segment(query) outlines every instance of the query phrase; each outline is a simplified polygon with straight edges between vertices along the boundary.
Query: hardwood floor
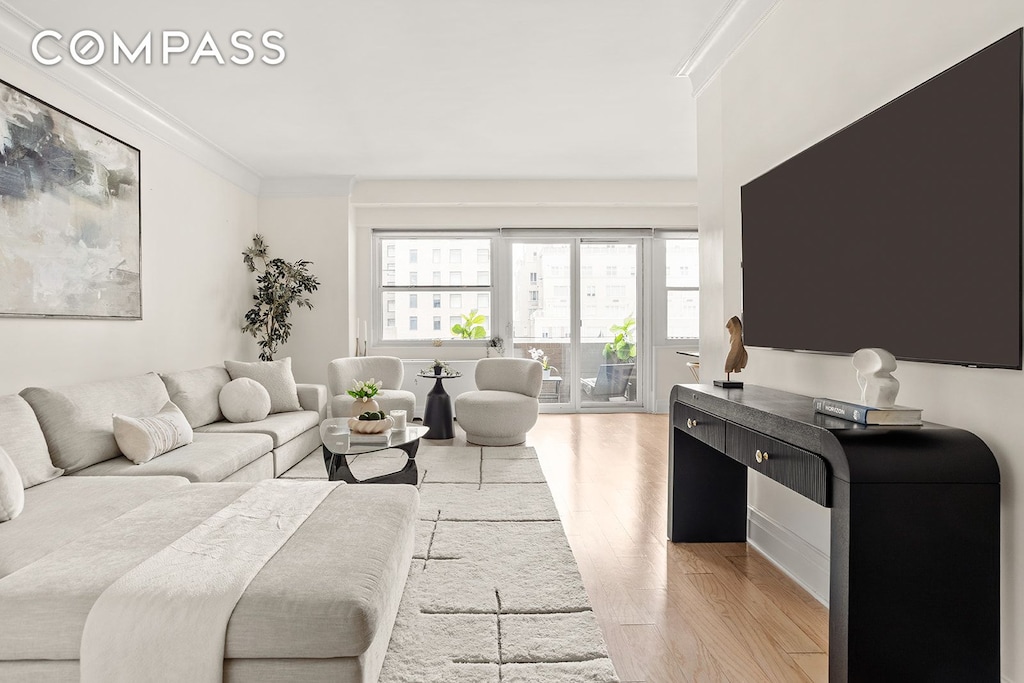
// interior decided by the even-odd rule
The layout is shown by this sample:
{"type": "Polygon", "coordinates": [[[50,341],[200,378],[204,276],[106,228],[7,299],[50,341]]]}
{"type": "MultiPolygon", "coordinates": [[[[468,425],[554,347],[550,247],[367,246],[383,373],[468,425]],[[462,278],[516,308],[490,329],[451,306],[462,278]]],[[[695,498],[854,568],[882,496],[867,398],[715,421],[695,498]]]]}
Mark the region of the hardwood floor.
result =
{"type": "Polygon", "coordinates": [[[538,424],[529,434],[527,444],[536,447],[618,674],[623,681],[685,682],[720,681],[755,683],[762,681],[827,681],[828,613],[824,607],[747,544],[671,544],[666,538],[668,416],[636,414],[541,415],[538,424]]]}

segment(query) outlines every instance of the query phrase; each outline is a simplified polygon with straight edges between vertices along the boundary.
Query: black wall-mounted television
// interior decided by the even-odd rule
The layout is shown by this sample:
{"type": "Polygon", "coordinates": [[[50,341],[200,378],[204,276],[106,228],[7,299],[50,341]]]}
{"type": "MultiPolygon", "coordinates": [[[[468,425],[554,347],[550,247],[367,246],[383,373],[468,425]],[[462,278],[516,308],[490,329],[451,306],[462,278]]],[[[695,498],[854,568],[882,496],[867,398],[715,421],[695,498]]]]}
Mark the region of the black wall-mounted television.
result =
{"type": "Polygon", "coordinates": [[[1021,368],[1022,253],[1022,33],[1019,29],[741,187],[744,338],[749,346],[848,354],[864,347],[883,347],[901,359],[986,367],[1021,368]]]}

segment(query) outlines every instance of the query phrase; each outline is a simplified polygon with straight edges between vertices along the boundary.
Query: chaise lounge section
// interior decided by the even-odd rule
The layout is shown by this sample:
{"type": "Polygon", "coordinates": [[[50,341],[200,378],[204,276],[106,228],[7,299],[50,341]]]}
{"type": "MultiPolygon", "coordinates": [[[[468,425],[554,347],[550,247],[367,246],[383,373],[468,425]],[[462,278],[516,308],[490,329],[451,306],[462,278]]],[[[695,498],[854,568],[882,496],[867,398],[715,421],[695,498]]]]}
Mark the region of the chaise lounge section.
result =
{"type": "MultiPolygon", "coordinates": [[[[226,423],[215,403],[221,387],[230,379],[223,368],[211,367],[162,377],[155,374],[51,389],[31,388],[19,395],[0,397],[0,448],[9,455],[24,490],[24,509],[12,519],[0,523],[0,609],[6,627],[0,635],[0,681],[77,681],[84,624],[95,601],[113,582],[248,492],[256,480],[272,477],[320,446],[318,426],[325,409],[326,389],[312,384],[296,386],[301,410],[271,415],[253,423],[226,423]],[[110,414],[153,415],[173,397],[195,431],[193,442],[137,465],[119,453],[110,414]]],[[[412,557],[418,493],[414,487],[397,485],[336,486],[253,577],[230,615],[226,631],[223,674],[226,681],[375,681],[381,669],[412,557]]]]}

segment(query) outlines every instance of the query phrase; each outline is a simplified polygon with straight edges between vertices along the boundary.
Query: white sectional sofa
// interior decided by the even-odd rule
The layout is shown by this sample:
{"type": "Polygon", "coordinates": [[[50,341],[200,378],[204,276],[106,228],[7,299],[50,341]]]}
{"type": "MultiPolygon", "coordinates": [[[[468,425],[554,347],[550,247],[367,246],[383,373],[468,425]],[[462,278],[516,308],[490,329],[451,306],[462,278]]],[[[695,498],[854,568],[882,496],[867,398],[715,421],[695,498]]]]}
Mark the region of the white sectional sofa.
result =
{"type": "MultiPolygon", "coordinates": [[[[297,385],[302,411],[274,414],[259,422],[234,424],[222,421],[215,397],[229,378],[223,368],[214,367],[161,376],[154,374],[53,389],[29,388],[17,395],[0,397],[0,445],[16,466],[24,484],[24,510],[12,520],[0,523],[0,611],[6,628],[0,630],[0,681],[73,681],[79,678],[79,650],[86,618],[97,597],[118,578],[248,491],[255,480],[277,476],[320,446],[318,426],[325,409],[326,388],[314,385],[297,385]],[[112,431],[111,412],[141,416],[155,414],[169,398],[180,407],[195,431],[195,441],[137,466],[119,453],[112,431]]],[[[411,561],[418,494],[414,487],[397,485],[342,485],[333,490],[251,581],[229,618],[225,644],[224,681],[374,681],[378,677],[411,561]]]]}
{"type": "Polygon", "coordinates": [[[231,380],[224,367],[211,367],[163,375],[152,373],[134,377],[55,388],[27,387],[20,394],[31,406],[43,430],[54,465],[70,475],[93,476],[130,476],[179,475],[193,482],[252,481],[279,476],[320,446],[319,426],[326,409],[326,388],[320,385],[297,385],[301,411],[273,414],[258,422],[234,423],[225,421],[218,405],[219,391],[231,380]],[[182,410],[195,432],[194,441],[139,466],[120,454],[113,435],[111,420],[112,413],[140,416],[156,414],[170,400],[182,410]]]}

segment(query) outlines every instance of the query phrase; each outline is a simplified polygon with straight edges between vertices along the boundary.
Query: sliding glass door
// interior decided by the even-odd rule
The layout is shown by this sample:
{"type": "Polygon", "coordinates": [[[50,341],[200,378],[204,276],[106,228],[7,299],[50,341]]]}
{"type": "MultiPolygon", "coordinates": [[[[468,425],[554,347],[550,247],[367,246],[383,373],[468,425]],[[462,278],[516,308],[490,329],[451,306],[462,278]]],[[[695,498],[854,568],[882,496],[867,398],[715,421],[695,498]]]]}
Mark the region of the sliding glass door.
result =
{"type": "Polygon", "coordinates": [[[592,240],[576,237],[558,239],[514,239],[507,246],[511,299],[511,356],[537,359],[546,364],[540,399],[543,412],[642,408],[641,374],[638,370],[638,315],[640,311],[640,244],[638,240],[592,240]]]}
{"type": "Polygon", "coordinates": [[[637,314],[639,310],[638,263],[640,250],[639,243],[626,241],[604,242],[581,241],[579,245],[580,373],[580,406],[585,407],[603,407],[608,403],[637,405],[639,377],[637,371],[637,314]]]}
{"type": "Polygon", "coordinates": [[[545,364],[540,400],[545,406],[573,407],[573,326],[572,284],[573,244],[569,242],[517,242],[511,244],[512,314],[512,355],[516,357],[535,358],[545,364]]]}

